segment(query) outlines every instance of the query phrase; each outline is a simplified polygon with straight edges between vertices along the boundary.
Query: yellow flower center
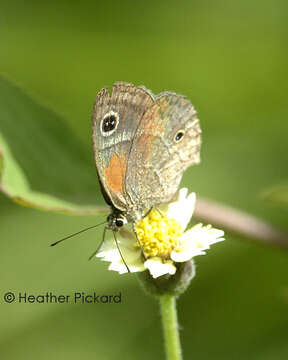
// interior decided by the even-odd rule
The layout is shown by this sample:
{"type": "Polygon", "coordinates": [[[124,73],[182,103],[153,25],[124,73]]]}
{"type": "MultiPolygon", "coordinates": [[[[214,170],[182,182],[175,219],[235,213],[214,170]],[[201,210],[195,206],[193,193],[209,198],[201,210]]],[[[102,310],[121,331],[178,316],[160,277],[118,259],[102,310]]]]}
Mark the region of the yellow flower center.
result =
{"type": "MultiPolygon", "coordinates": [[[[177,247],[178,243],[177,239],[183,234],[180,223],[173,219],[167,218],[165,214],[161,214],[156,210],[152,209],[147,216],[137,223],[136,228],[137,235],[142,247],[145,254],[147,258],[151,257],[155,257],[168,258],[173,250],[177,247]]],[[[136,246],[139,246],[138,241],[136,246]]]]}

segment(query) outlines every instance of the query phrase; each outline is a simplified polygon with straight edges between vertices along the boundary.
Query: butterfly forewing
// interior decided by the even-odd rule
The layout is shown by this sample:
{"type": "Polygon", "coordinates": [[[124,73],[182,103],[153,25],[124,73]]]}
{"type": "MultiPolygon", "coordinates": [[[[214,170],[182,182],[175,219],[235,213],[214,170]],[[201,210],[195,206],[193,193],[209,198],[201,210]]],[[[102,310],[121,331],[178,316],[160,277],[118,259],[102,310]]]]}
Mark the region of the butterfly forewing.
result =
{"type": "Polygon", "coordinates": [[[106,88],[102,89],[97,96],[92,117],[92,137],[95,161],[99,179],[106,197],[110,199],[114,207],[125,212],[130,197],[125,190],[125,181],[128,162],[132,141],[139,123],[145,112],[154,102],[152,94],[143,87],[136,87],[130,83],[114,83],[111,96],[106,88]]]}

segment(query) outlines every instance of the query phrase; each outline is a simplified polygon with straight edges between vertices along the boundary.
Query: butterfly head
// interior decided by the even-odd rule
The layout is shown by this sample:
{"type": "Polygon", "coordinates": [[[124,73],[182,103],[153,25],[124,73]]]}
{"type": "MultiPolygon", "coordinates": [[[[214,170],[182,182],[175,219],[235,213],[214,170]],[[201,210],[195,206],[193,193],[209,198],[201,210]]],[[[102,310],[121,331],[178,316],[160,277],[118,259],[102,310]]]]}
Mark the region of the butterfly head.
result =
{"type": "Polygon", "coordinates": [[[108,225],[107,226],[110,230],[114,231],[118,231],[121,228],[126,224],[127,224],[127,220],[123,213],[119,212],[112,212],[112,213],[108,215],[107,220],[108,225]]]}

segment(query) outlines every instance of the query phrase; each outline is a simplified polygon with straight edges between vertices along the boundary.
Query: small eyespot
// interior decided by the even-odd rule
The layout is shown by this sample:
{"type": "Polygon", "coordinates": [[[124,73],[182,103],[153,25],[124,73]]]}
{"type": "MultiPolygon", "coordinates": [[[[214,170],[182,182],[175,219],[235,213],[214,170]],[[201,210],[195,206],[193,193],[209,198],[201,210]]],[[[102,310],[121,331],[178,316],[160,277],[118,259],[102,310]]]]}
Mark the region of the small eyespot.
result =
{"type": "Polygon", "coordinates": [[[117,113],[113,111],[108,112],[110,113],[105,114],[105,115],[102,120],[100,125],[100,129],[103,136],[108,136],[112,134],[117,128],[119,123],[119,117],[117,113]]]}
{"type": "Polygon", "coordinates": [[[181,141],[183,139],[184,135],[184,131],[182,130],[181,130],[177,132],[174,138],[174,141],[177,143],[181,141]]]}

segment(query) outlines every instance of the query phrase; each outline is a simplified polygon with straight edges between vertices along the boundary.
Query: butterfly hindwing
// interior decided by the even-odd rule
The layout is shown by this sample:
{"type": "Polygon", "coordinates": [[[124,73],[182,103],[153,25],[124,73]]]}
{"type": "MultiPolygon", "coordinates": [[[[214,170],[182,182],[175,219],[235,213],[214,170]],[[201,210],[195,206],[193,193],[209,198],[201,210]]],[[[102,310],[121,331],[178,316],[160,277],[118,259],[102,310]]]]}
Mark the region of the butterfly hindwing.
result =
{"type": "Polygon", "coordinates": [[[200,154],[201,132],[196,112],[191,103],[183,96],[168,92],[157,96],[155,102],[145,113],[139,125],[134,137],[128,162],[128,166],[125,181],[126,190],[134,200],[137,207],[142,210],[151,208],[156,205],[170,201],[177,190],[184,171],[191,165],[196,164],[200,161],[200,154]]]}

